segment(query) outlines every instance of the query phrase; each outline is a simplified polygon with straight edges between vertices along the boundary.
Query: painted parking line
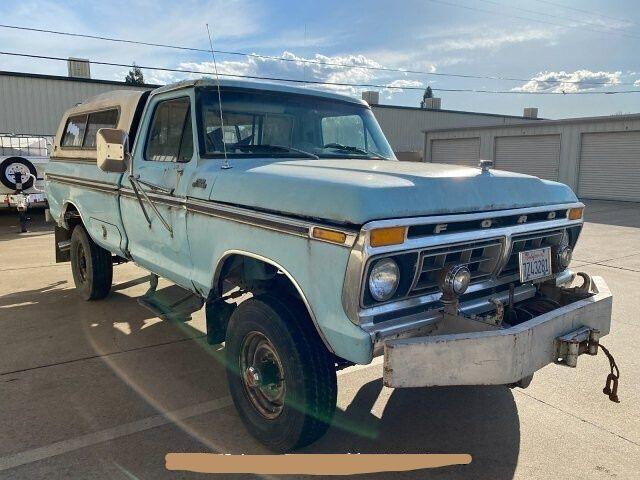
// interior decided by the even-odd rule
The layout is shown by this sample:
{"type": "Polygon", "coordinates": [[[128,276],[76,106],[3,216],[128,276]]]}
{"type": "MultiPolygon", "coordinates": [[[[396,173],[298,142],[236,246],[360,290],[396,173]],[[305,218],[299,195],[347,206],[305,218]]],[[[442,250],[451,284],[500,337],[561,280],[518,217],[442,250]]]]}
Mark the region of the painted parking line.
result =
{"type": "Polygon", "coordinates": [[[54,443],[46,446],[28,450],[0,458],[0,471],[9,469],[70,452],[94,445],[168,424],[225,408],[233,404],[230,395],[221,398],[146,418],[140,420],[54,443]]]}
{"type": "MultiPolygon", "coordinates": [[[[91,446],[155,428],[201,415],[217,411],[232,405],[232,400],[230,395],[217,399],[156,415],[132,422],[54,443],[49,445],[28,450],[0,458],[0,471],[6,470],[67,453],[91,446]]],[[[378,366],[382,363],[382,357],[378,357],[371,363],[367,365],[358,365],[336,372],[339,376],[378,366]]]]}

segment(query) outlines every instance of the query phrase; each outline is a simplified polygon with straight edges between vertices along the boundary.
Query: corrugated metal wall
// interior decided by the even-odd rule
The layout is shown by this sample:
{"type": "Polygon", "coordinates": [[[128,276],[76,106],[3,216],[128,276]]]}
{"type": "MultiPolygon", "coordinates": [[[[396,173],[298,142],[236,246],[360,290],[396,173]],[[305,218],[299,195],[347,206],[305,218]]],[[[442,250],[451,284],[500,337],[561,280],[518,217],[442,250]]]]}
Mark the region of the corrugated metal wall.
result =
{"type": "Polygon", "coordinates": [[[479,138],[466,138],[464,139],[441,139],[431,142],[431,158],[434,163],[444,163],[467,166],[477,166],[479,160],[480,142],[479,138]]]}
{"type": "Polygon", "coordinates": [[[22,76],[4,73],[0,75],[0,133],[7,133],[47,135],[55,135],[62,113],[69,108],[91,97],[101,93],[118,89],[142,89],[137,87],[120,84],[78,81],[72,79],[22,76]]]}
{"type": "Polygon", "coordinates": [[[382,129],[395,152],[422,152],[424,148],[424,131],[436,129],[491,125],[505,125],[517,123],[533,122],[537,121],[531,119],[470,112],[455,112],[443,110],[430,110],[414,108],[372,105],[372,110],[382,129]]]}
{"type": "Polygon", "coordinates": [[[640,137],[640,114],[633,115],[602,117],[556,121],[544,121],[534,124],[521,125],[509,127],[505,126],[456,129],[427,132],[425,140],[425,161],[431,161],[431,143],[445,139],[480,138],[480,158],[496,160],[496,143],[505,137],[532,137],[554,135],[560,138],[558,149],[558,180],[568,185],[584,198],[619,199],[631,199],[640,198],[634,191],[640,191],[640,177],[634,173],[640,171],[640,149],[635,140],[640,137]],[[599,175],[603,180],[606,171],[608,175],[616,170],[615,178],[609,178],[606,186],[599,182],[597,193],[594,183],[599,175]],[[590,136],[597,133],[607,134],[600,137],[590,136]]]}
{"type": "Polygon", "coordinates": [[[582,136],[582,142],[578,186],[578,194],[587,198],[600,198],[640,202],[640,131],[626,131],[624,132],[600,133],[587,133],[582,136]]]}
{"type": "Polygon", "coordinates": [[[517,136],[495,137],[495,168],[536,176],[545,179],[557,181],[558,177],[560,149],[560,135],[533,135],[529,136],[517,136]]]}

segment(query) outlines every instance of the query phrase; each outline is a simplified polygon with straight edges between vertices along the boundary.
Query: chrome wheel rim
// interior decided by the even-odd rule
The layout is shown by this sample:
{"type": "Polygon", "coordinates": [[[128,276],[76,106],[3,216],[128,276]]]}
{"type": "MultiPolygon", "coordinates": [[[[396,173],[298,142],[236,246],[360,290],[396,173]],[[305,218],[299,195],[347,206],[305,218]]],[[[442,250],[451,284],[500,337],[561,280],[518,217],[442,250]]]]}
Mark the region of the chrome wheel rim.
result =
{"type": "Polygon", "coordinates": [[[239,370],[245,392],[252,405],[260,415],[271,420],[276,418],[282,413],[286,388],[281,361],[273,345],[267,337],[260,332],[252,331],[247,334],[243,340],[240,353],[239,370]]]}

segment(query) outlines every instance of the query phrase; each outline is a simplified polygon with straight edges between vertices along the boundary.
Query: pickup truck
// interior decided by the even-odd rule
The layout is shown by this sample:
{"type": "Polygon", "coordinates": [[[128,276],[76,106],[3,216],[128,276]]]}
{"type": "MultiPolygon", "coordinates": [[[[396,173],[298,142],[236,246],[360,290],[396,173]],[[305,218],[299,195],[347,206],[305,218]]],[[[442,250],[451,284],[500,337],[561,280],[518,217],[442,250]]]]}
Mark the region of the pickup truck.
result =
{"type": "Polygon", "coordinates": [[[205,308],[208,340],[213,344],[223,343],[230,394],[248,431],[274,451],[289,451],[313,442],[327,430],[335,410],[337,394],[336,370],[356,364],[368,364],[383,354],[380,366],[385,385],[396,388],[459,385],[501,385],[526,387],[536,371],[551,363],[575,367],[579,354],[597,354],[600,338],[610,331],[612,296],[603,279],[580,273],[580,282],[568,267],[583,225],[584,206],[567,185],[494,169],[490,161],[482,161],[478,168],[397,161],[367,102],[336,94],[263,83],[198,79],[161,87],[150,92],[116,91],[98,96],[68,110],[61,120],[46,174],[46,190],[55,227],[56,260],[70,261],[76,288],[85,300],[100,300],[110,293],[113,265],[129,260],[151,273],[150,299],[161,276],[191,294],[205,308]]]}

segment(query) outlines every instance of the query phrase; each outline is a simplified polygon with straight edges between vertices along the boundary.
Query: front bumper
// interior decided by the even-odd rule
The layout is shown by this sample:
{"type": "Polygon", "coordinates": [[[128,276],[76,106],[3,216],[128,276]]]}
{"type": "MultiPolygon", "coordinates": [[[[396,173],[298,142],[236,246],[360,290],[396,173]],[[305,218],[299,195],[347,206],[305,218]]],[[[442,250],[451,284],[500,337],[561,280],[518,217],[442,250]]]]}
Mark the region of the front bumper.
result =
{"type": "MultiPolygon", "coordinates": [[[[601,277],[592,277],[591,296],[573,302],[510,328],[466,332],[391,340],[387,340],[384,345],[384,385],[391,387],[410,387],[472,385],[500,385],[517,383],[550,363],[556,362],[566,354],[566,341],[559,338],[575,332],[586,330],[594,333],[596,338],[608,334],[610,330],[612,303],[611,292],[601,277]]],[[[574,367],[576,362],[565,362],[574,367]]],[[[578,352],[583,353],[584,347],[578,352]]]]}

